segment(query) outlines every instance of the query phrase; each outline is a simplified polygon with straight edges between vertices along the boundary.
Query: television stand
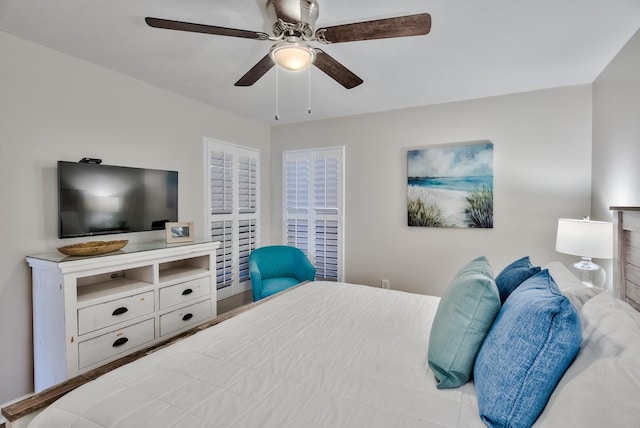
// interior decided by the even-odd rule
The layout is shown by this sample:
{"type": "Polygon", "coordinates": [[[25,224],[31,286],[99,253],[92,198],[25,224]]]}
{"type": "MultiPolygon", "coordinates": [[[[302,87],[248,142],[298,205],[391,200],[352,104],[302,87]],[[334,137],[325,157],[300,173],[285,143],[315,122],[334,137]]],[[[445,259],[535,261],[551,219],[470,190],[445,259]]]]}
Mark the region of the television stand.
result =
{"type": "Polygon", "coordinates": [[[27,261],[32,270],[34,349],[34,373],[35,393],[39,391],[178,334],[216,317],[216,252],[219,242],[207,242],[172,244],[157,242],[129,245],[117,252],[93,257],[69,257],[57,252],[26,256],[27,261]]]}

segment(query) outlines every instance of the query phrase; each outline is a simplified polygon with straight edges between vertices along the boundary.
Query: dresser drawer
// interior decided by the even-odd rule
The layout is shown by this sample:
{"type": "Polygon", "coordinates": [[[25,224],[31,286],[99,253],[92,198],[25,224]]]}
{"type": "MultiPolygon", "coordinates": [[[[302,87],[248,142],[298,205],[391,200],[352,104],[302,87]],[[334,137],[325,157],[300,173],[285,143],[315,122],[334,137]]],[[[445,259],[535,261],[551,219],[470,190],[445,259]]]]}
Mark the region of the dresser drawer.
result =
{"type": "Polygon", "coordinates": [[[79,369],[86,367],[122,353],[126,353],[134,348],[154,340],[155,336],[155,323],[153,318],[148,320],[128,326],[83,342],[78,343],[78,353],[79,369]]]}
{"type": "Polygon", "coordinates": [[[78,310],[78,335],[80,335],[101,329],[140,316],[154,312],[154,291],[147,292],[83,308],[78,310]]]}
{"type": "Polygon", "coordinates": [[[160,309],[163,309],[190,301],[201,297],[210,295],[211,291],[211,277],[204,277],[198,279],[161,288],[160,289],[160,309]]]}
{"type": "Polygon", "coordinates": [[[206,300],[165,314],[160,316],[160,335],[163,336],[192,325],[195,325],[208,319],[211,315],[211,300],[206,300]]]}

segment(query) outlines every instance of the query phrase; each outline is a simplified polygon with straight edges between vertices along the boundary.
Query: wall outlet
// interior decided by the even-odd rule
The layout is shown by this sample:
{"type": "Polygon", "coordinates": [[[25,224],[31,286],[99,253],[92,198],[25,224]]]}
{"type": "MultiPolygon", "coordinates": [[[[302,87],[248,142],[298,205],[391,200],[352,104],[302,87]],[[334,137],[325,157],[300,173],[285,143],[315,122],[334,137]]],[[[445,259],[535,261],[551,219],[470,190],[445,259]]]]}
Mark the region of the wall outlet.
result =
{"type": "Polygon", "coordinates": [[[381,282],[381,288],[386,289],[390,289],[390,280],[386,279],[382,279],[381,282]]]}

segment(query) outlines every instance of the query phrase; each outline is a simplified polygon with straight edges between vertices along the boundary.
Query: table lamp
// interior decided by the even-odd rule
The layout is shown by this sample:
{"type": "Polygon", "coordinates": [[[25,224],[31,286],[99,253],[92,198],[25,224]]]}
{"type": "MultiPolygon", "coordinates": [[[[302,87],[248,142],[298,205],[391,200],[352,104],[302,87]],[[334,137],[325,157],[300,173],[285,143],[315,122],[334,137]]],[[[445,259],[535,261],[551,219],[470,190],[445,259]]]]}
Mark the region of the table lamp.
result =
{"type": "Polygon", "coordinates": [[[606,273],[602,267],[592,262],[592,258],[607,259],[612,258],[613,250],[613,226],[611,222],[592,221],[587,216],[583,220],[573,219],[558,219],[556,251],[562,253],[578,256],[582,259],[570,267],[573,272],[586,286],[604,287],[606,279],[606,273]]]}

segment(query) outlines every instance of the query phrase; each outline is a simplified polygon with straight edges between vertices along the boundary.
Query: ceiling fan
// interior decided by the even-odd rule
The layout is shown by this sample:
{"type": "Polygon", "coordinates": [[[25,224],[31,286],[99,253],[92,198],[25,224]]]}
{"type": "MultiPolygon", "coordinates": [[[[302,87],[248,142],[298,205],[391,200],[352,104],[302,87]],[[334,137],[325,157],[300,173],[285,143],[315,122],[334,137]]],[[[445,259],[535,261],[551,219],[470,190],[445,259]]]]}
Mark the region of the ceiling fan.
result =
{"type": "Polygon", "coordinates": [[[304,69],[312,64],[349,90],[361,84],[363,80],[321,49],[310,46],[308,42],[318,42],[324,44],[424,35],[429,33],[431,26],[431,15],[426,13],[360,22],[315,29],[315,23],[319,14],[318,4],[316,0],[267,0],[266,5],[267,15],[274,20],[272,37],[268,33],[148,17],[144,19],[150,27],[208,34],[277,42],[264,57],[236,82],[234,86],[251,86],[272,68],[276,63],[286,69],[295,71],[304,69]]]}

